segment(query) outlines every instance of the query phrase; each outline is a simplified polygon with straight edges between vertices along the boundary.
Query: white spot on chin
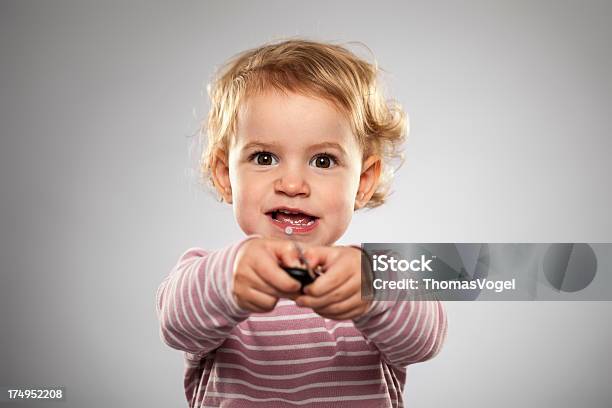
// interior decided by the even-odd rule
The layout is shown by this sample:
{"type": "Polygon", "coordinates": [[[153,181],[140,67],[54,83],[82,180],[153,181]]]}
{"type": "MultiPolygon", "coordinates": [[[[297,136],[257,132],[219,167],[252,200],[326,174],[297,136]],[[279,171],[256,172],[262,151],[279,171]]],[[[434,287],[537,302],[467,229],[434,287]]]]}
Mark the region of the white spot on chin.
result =
{"type": "Polygon", "coordinates": [[[291,227],[286,227],[285,229],[285,233],[288,235],[292,235],[293,231],[293,228],[291,227]]]}

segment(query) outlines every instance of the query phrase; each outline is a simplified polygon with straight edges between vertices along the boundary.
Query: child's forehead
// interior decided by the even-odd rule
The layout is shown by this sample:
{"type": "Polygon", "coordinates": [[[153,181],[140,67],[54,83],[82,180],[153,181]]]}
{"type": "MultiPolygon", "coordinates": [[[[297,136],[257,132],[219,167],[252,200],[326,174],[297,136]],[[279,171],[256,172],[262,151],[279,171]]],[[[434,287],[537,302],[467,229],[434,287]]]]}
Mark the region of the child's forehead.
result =
{"type": "Polygon", "coordinates": [[[250,143],[257,141],[270,144],[291,141],[295,142],[348,144],[355,139],[348,117],[331,102],[319,97],[289,92],[285,94],[277,92],[269,92],[250,96],[244,100],[239,109],[238,113],[236,133],[236,142],[241,144],[250,143]]]}

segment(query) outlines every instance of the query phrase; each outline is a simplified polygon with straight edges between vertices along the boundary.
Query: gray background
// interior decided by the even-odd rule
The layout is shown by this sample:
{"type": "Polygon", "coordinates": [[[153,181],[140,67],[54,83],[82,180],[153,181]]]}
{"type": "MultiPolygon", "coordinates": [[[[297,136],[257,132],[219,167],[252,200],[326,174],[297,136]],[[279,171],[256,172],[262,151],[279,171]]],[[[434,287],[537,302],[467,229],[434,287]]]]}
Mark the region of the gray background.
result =
{"type": "MultiPolygon", "coordinates": [[[[207,109],[203,89],[215,67],[236,52],[282,36],[302,35],[331,41],[362,41],[370,47],[388,73],[388,87],[410,113],[412,132],[406,147],[406,165],[399,171],[391,201],[384,207],[357,216],[341,242],[612,242],[610,175],[612,86],[611,2],[547,1],[434,1],[414,3],[336,1],[180,2],[0,1],[0,269],[0,385],[65,385],[68,407],[184,406],[181,354],[165,346],[159,338],[154,297],[156,289],[182,252],[190,247],[219,248],[242,237],[229,206],[219,204],[194,181],[193,133],[207,109]]],[[[446,346],[435,360],[409,368],[405,399],[409,407],[460,406],[482,407],[497,406],[609,407],[612,400],[611,303],[568,302],[448,303],[449,331],[446,346]]]]}

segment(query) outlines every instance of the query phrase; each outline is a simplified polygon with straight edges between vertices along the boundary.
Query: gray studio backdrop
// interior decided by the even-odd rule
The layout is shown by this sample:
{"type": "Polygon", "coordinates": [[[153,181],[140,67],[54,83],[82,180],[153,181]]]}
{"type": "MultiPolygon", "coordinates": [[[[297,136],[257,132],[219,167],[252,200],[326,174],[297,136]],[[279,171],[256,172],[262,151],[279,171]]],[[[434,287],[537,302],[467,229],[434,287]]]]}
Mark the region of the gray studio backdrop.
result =
{"type": "MultiPolygon", "coordinates": [[[[157,287],[182,252],[192,246],[216,249],[241,238],[230,209],[199,188],[193,174],[192,135],[206,109],[205,86],[215,67],[234,53],[283,36],[303,35],[315,39],[365,42],[373,51],[387,74],[388,89],[409,111],[412,131],[406,146],[406,163],[397,176],[394,195],[385,207],[358,214],[342,242],[612,242],[611,152],[612,60],[610,51],[612,6],[610,2],[508,1],[361,2],[349,1],[168,2],[0,1],[0,313],[0,385],[65,385],[68,407],[184,406],[181,354],[164,346],[159,336],[154,297],[157,287]]],[[[405,393],[407,407],[469,406],[474,407],[610,407],[612,304],[603,302],[478,302],[448,303],[449,333],[443,352],[431,362],[410,367],[405,393]]]]}

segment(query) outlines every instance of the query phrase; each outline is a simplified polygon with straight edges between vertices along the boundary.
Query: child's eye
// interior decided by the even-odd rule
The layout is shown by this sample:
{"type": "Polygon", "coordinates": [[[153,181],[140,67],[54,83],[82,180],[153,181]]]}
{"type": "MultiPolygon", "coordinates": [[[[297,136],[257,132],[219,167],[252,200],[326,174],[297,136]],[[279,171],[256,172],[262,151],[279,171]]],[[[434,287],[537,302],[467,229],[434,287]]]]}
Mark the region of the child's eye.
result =
{"type": "Polygon", "coordinates": [[[268,152],[267,152],[261,151],[263,152],[258,152],[254,153],[249,157],[249,161],[253,161],[254,160],[257,165],[268,166],[278,164],[278,161],[274,155],[268,152]]]}
{"type": "Polygon", "coordinates": [[[310,164],[316,167],[321,168],[328,168],[335,167],[338,163],[337,159],[331,154],[324,153],[316,155],[312,158],[310,164]]]}

